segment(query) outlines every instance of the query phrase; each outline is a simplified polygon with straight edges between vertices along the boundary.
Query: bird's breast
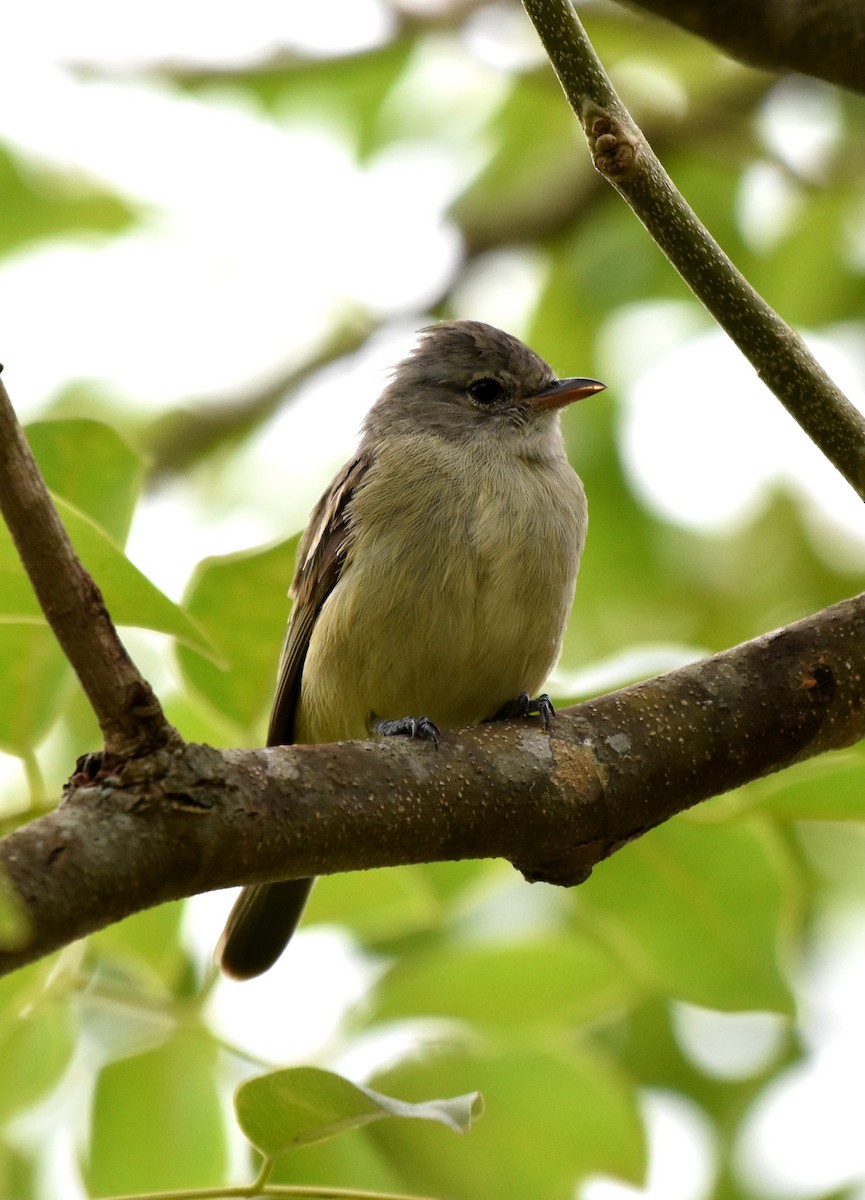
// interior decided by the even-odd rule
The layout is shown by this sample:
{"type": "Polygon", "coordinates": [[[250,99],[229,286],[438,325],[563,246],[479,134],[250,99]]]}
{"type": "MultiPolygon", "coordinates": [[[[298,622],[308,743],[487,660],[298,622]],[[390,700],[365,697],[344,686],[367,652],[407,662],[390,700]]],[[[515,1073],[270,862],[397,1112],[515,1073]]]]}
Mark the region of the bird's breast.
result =
{"type": "Polygon", "coordinates": [[[427,716],[443,727],[458,727],[482,721],[523,690],[535,695],[556,660],[571,603],[587,523],[583,487],[563,456],[546,462],[448,447],[411,445],[398,459],[382,454],[353,501],[351,538],[341,577],[316,621],[304,669],[298,713],[298,740],[317,741],[366,736],[370,717],[427,716]]]}

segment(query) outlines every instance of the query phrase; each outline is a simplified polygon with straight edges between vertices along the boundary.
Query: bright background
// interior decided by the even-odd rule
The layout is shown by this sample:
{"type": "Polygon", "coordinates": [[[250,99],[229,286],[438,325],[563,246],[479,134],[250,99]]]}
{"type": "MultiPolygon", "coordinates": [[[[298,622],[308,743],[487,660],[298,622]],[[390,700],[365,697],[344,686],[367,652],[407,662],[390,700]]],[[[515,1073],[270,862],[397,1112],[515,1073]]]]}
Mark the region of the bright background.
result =
{"type": "MultiPolygon", "coordinates": [[[[860,504],[696,304],[624,206],[597,177],[523,10],[516,4],[246,3],[42,1],[0,14],[0,322],[5,380],[54,490],[89,517],[110,606],[129,644],[185,736],[221,745],[260,744],[276,665],[296,534],[324,484],[353,447],[360,419],[419,326],[441,316],[475,316],[522,335],[562,373],[600,376],[610,391],[565,417],[571,456],[590,494],[591,534],[555,691],[563,701],[607,689],[756,635],[860,589],[865,546],[860,504]],[[162,592],[148,591],[115,551],[125,541],[128,557],[162,592]],[[222,670],[200,655],[202,627],[221,655],[222,670]]],[[[208,960],[230,898],[218,894],[143,915],[0,985],[0,1195],[25,1198],[206,1185],[248,1177],[244,1144],[229,1122],[231,1086],[261,1064],[320,1063],[410,1099],[483,1089],[489,1112],[468,1139],[394,1122],[288,1159],[279,1178],[453,1196],[577,1197],[581,1200],[865,1196],[861,1010],[865,983],[862,755],[853,750],[702,806],[623,851],[573,894],[524,885],[503,863],[455,864],[330,879],[318,885],[306,927],[273,973],[243,987],[214,980],[208,960]]],[[[734,65],[673,29],[607,5],[583,5],[586,25],[615,83],[692,204],[756,286],[795,325],[856,404],[865,400],[864,105],[812,80],[778,80],[734,65]]],[[[9,705],[0,719],[0,798],[10,826],[50,804],[77,755],[99,744],[94,725],[48,636],[11,583],[0,599],[0,673],[9,705]]]]}

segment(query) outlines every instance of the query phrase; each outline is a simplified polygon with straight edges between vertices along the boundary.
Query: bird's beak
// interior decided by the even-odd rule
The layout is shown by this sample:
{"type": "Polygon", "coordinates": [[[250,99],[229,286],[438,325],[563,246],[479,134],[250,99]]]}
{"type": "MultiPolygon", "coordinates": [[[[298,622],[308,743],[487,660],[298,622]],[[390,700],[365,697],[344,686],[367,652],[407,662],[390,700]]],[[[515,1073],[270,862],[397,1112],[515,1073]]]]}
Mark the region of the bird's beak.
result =
{"type": "Polygon", "coordinates": [[[549,387],[531,397],[530,401],[532,408],[536,411],[548,411],[561,408],[585,397],[598,393],[607,387],[603,382],[588,378],[566,378],[557,381],[549,387]]]}

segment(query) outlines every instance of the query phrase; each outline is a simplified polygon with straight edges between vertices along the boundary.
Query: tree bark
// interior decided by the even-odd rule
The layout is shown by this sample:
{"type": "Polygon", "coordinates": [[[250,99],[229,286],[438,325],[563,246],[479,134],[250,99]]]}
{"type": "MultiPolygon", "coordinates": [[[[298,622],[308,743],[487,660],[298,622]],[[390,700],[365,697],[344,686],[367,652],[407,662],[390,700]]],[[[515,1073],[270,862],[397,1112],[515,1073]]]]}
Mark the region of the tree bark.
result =
{"type": "Polygon", "coordinates": [[[708,41],[732,57],[752,66],[775,72],[799,72],[865,94],[865,8],[859,0],[679,0],[627,0],[627,6],[657,15],[708,41]]]}

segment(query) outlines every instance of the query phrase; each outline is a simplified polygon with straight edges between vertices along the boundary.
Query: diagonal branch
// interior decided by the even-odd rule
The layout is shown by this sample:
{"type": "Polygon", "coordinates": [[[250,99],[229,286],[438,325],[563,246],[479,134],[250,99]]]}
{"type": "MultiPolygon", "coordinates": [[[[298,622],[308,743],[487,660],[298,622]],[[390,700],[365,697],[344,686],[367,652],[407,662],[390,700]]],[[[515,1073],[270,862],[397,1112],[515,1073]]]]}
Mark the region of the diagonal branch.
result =
{"type": "Polygon", "coordinates": [[[681,196],[615,92],[568,0],[524,0],[524,5],[539,34],[567,98],[586,135],[597,170],[618,190],[692,291],[726,331],[788,411],[864,500],[865,496],[865,419],[825,372],[796,333],[771,308],[740,273],[681,196]]]}
{"type": "Polygon", "coordinates": [[[120,758],[147,752],[178,736],[166,720],[149,684],[141,675],[120,640],[105,607],[101,592],[80,562],[57,513],[13,409],[6,388],[0,380],[0,508],[45,616],[81,683],[102,730],[107,752],[120,758]]]}
{"type": "Polygon", "coordinates": [[[200,745],[176,745],[108,769],[91,759],[88,772],[77,777],[60,809],[0,841],[0,867],[11,882],[32,931],[28,944],[0,954],[0,973],[14,969],[105,925],[154,904],[236,884],[430,861],[504,856],[532,879],[570,885],[583,881],[596,863],[674,814],[716,794],[865,736],[865,593],[795,624],[688,667],[561,712],[548,737],[533,723],[517,722],[442,734],[441,750],[398,740],[222,751],[200,745]]]}

